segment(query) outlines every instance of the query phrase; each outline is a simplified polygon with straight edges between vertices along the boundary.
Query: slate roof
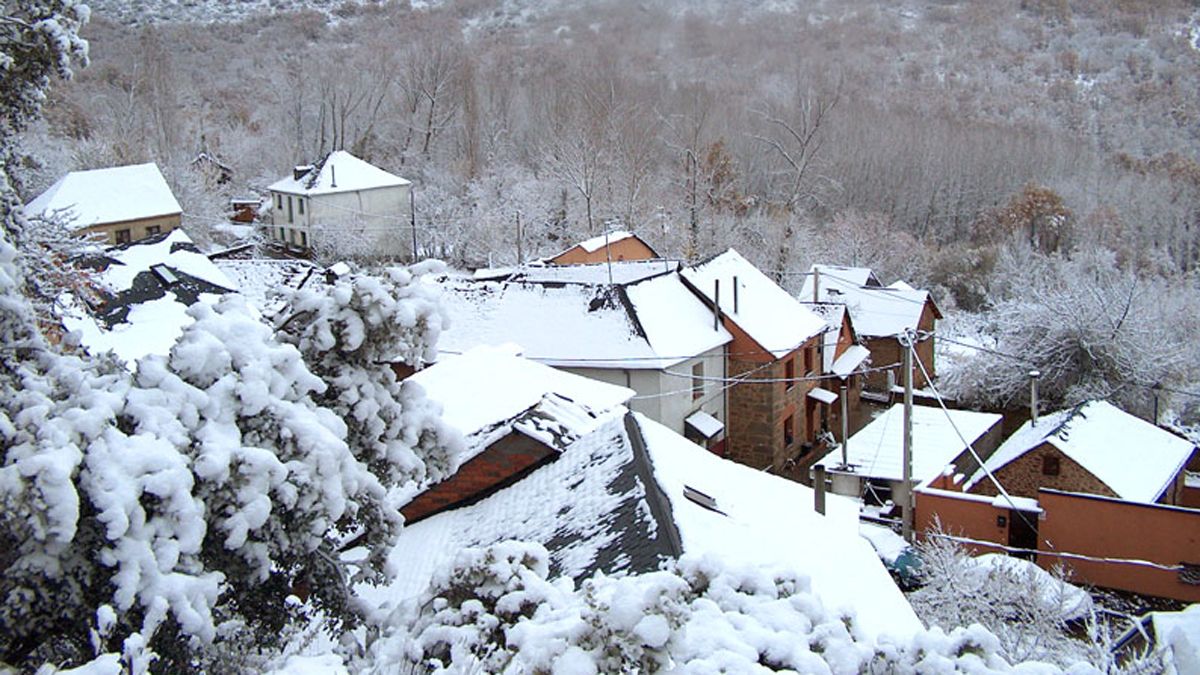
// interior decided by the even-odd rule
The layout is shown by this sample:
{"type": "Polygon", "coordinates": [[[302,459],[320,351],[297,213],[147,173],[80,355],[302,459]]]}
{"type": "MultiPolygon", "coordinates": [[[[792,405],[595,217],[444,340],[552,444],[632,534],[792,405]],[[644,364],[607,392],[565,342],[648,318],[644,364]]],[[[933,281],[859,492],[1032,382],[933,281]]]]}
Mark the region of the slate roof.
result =
{"type": "Polygon", "coordinates": [[[129,362],[151,353],[166,354],[186,325],[193,320],[186,315],[186,308],[197,302],[206,301],[235,290],[234,284],[196,247],[181,229],[129,243],[107,248],[104,252],[74,261],[76,265],[90,271],[95,295],[85,306],[77,299],[70,304],[63,323],[67,329],[81,332],[83,346],[94,351],[112,350],[129,362]]]}
{"type": "Polygon", "coordinates": [[[676,271],[681,266],[678,261],[662,259],[614,261],[610,263],[598,263],[563,265],[530,264],[517,267],[475,270],[473,277],[478,280],[502,280],[538,283],[598,284],[608,284],[611,275],[612,283],[623,285],[666,274],[676,271]]]}
{"type": "Polygon", "coordinates": [[[442,278],[442,303],[451,324],[442,334],[438,344],[443,353],[460,353],[475,346],[514,343],[521,347],[526,358],[553,366],[660,370],[728,343],[733,338],[721,325],[714,330],[711,310],[684,285],[677,274],[666,274],[623,285],[477,281],[453,278],[442,278]]]}
{"type": "Polygon", "coordinates": [[[559,454],[556,460],[536,469],[518,482],[472,504],[435,515],[404,528],[388,562],[405,572],[386,588],[363,586],[358,589],[367,599],[397,601],[417,595],[433,575],[464,547],[484,546],[510,539],[539,542],[549,550],[552,575],[581,579],[596,573],[645,572],[658,569],[661,562],[679,555],[678,536],[673,524],[652,502],[664,503],[646,465],[645,452],[633,444],[624,411],[607,416],[601,425],[559,454]]]}

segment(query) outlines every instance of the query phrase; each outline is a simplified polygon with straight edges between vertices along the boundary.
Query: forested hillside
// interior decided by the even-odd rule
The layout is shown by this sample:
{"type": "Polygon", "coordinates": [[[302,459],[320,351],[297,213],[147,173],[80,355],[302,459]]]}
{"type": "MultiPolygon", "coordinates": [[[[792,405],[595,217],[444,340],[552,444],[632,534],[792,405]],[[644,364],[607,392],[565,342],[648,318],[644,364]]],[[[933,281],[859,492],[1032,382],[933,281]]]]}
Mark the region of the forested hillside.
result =
{"type": "MultiPolygon", "coordinates": [[[[1119,379],[1186,387],[1196,380],[1186,336],[1195,334],[1193,272],[1200,258],[1200,12],[1192,2],[1030,0],[878,3],[869,1],[565,3],[511,0],[504,2],[384,3],[207,3],[97,3],[88,29],[93,64],[52,95],[46,128],[27,140],[38,178],[24,189],[28,197],[66,170],[151,160],[163,165],[185,209],[185,225],[198,234],[223,218],[228,197],[252,194],[293,167],[342,148],[415,181],[418,237],[426,252],[466,266],[515,262],[519,222],[525,255],[553,253],[581,237],[614,226],[635,230],[667,255],[694,258],[735,246],[794,289],[813,260],[873,266],[885,282],[898,277],[934,289],[943,309],[990,310],[1008,301],[1027,302],[1031,275],[1041,273],[1040,291],[1079,286],[1065,273],[1117,275],[1105,284],[1115,295],[1094,308],[1101,344],[1127,329],[1118,301],[1137,326],[1135,353],[1115,356],[1088,395],[1111,395],[1119,379]],[[187,167],[205,149],[234,169],[230,184],[210,185],[187,167]],[[1143,364],[1146,339],[1180,356],[1143,364]]],[[[959,394],[1010,404],[1015,392],[973,382],[959,394]]],[[[1040,302],[1053,316],[1065,313],[1061,300],[1040,302]]],[[[1144,390],[1130,406],[1149,407],[1144,390]]]]}

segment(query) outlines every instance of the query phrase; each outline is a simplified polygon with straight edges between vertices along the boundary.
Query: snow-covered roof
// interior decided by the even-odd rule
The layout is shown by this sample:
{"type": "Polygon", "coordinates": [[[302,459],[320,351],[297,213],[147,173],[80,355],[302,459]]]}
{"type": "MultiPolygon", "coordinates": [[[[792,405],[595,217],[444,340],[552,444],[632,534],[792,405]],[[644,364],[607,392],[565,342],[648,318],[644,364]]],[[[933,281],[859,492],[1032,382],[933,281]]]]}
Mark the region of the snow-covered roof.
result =
{"type": "Polygon", "coordinates": [[[881,286],[869,269],[813,265],[798,298],[809,302],[814,298],[813,289],[817,283],[817,302],[844,304],[849,308],[856,333],[869,337],[883,337],[897,335],[909,329],[917,330],[923,311],[932,298],[927,291],[913,289],[907,284],[898,281],[887,287],[881,286]]]}
{"type": "MultiPolygon", "coordinates": [[[[1110,488],[1121,499],[1151,503],[1156,501],[1177,477],[1195,449],[1192,443],[1122,410],[1105,401],[1089,401],[1073,408],[1040,417],[1036,425],[1027,422],[1003,443],[984,465],[993,473],[1045,442],[1051,444],[1110,488]]],[[[986,475],[981,468],[966,484],[966,490],[985,479],[986,475]]]]}
{"type": "Polygon", "coordinates": [[[680,265],[677,261],[662,259],[650,259],[648,260],[629,260],[587,264],[553,265],[532,264],[514,268],[476,270],[473,277],[477,280],[505,280],[543,283],[608,284],[611,276],[612,283],[624,285],[676,271],[680,265]]]}
{"type": "Polygon", "coordinates": [[[812,511],[813,492],[805,486],[720,459],[643,415],[613,416],[559,455],[518,482],[474,504],[435,515],[405,528],[389,558],[389,565],[404,572],[386,587],[359,586],[358,591],[371,604],[396,603],[421,593],[436,570],[443,568],[461,548],[513,539],[543,543],[550,552],[552,576],[585,577],[597,571],[610,573],[654,571],[664,559],[686,553],[709,555],[766,568],[791,570],[810,577],[813,591],[830,610],[851,609],[857,627],[869,635],[889,634],[906,636],[921,630],[919,621],[865,540],[858,536],[857,508],[851,501],[829,495],[825,517],[812,511]],[[686,486],[715,497],[720,514],[682,496],[686,486]],[[794,504],[795,508],[781,509],[779,504],[794,504]],[[780,536],[780,532],[795,532],[798,536],[780,536]]]}
{"type": "MultiPolygon", "coordinates": [[[[1001,421],[1002,416],[997,414],[957,410],[944,411],[939,407],[914,405],[912,420],[912,479],[918,483],[940,475],[946,466],[965,450],[966,446],[959,437],[959,432],[966,441],[973,443],[1001,421]]],[[[841,451],[834,451],[817,463],[828,469],[851,473],[868,478],[899,481],[903,479],[903,404],[896,404],[851,437],[847,449],[848,470],[841,468],[841,451]]]]}
{"type": "Polygon", "coordinates": [[[181,208],[156,164],[142,164],[74,172],[65,175],[25,207],[27,213],[39,215],[64,210],[71,218],[74,226],[84,228],[100,224],[115,223],[182,213],[181,208]]]}
{"type": "Polygon", "coordinates": [[[266,315],[271,315],[282,303],[278,300],[280,291],[299,288],[310,283],[323,281],[319,266],[309,261],[300,259],[262,259],[217,258],[212,261],[235,285],[237,289],[249,302],[266,315]]]}
{"type": "Polygon", "coordinates": [[[550,551],[552,575],[580,579],[600,570],[610,573],[654,571],[662,561],[679,554],[677,540],[672,544],[669,522],[660,524],[646,499],[656,497],[657,486],[645,482],[646,467],[639,468],[622,414],[612,414],[594,430],[571,445],[553,460],[512,485],[470,505],[446,511],[405,527],[389,557],[389,566],[402,572],[386,587],[359,586],[358,591],[369,603],[397,603],[421,593],[436,570],[444,568],[463,547],[484,546],[511,539],[542,543],[550,551]]]}
{"type": "Polygon", "coordinates": [[[1180,674],[1200,672],[1200,604],[1194,604],[1178,612],[1152,612],[1149,616],[1157,646],[1163,649],[1164,660],[1180,674]]]}
{"type": "Polygon", "coordinates": [[[835,360],[828,370],[843,379],[856,370],[870,355],[869,349],[861,345],[851,345],[844,353],[835,360]]]}
{"type": "Polygon", "coordinates": [[[558,447],[562,440],[583,436],[599,424],[598,418],[604,413],[622,405],[634,395],[633,390],[565,372],[519,357],[515,346],[504,347],[477,347],[461,355],[443,359],[410,377],[409,381],[420,384],[429,398],[442,406],[444,421],[458,429],[467,439],[468,451],[459,461],[465,461],[480,451],[497,436],[508,432],[515,425],[522,432],[544,440],[553,447],[558,447]],[[537,414],[522,415],[535,409],[537,414]],[[557,428],[548,431],[550,424],[557,428]],[[549,439],[544,434],[553,432],[549,439]]]}
{"type": "Polygon", "coordinates": [[[683,285],[677,274],[668,274],[627,285],[541,284],[513,282],[478,282],[449,278],[442,279],[442,304],[450,320],[438,343],[443,353],[460,353],[475,346],[515,343],[522,347],[525,357],[551,366],[638,369],[663,369],[730,342],[732,336],[720,326],[714,331],[711,311],[683,285]]]}
{"type": "Polygon", "coordinates": [[[297,179],[294,174],[281,179],[267,187],[269,191],[310,196],[410,185],[410,181],[390,173],[356,157],[343,150],[338,150],[328,155],[323,162],[303,174],[297,179]]]}
{"type": "Polygon", "coordinates": [[[834,495],[826,495],[826,516],[815,513],[813,490],[798,483],[719,458],[697,446],[662,425],[636,415],[654,468],[654,476],[669,501],[684,553],[713,555],[735,562],[748,563],[761,568],[784,568],[810,577],[813,591],[830,610],[852,609],[858,625],[869,634],[911,635],[922,627],[910,606],[889,576],[869,543],[859,535],[858,507],[854,501],[834,495]],[[719,514],[684,497],[685,486],[714,498],[719,514]]]}
{"type": "Polygon", "coordinates": [[[577,246],[587,252],[591,253],[601,249],[606,245],[610,245],[625,239],[632,238],[636,235],[627,231],[614,231],[604,235],[596,236],[578,243],[577,246]]]}
{"type": "Polygon", "coordinates": [[[102,301],[92,307],[84,307],[77,299],[69,304],[63,323],[68,330],[80,332],[82,345],[93,352],[112,351],[129,364],[148,354],[166,355],[192,319],[185,311],[195,302],[212,302],[220,295],[233,291],[236,287],[220,269],[194,246],[183,230],[175,230],[169,233],[106,249],[102,257],[83,260],[80,264],[92,269],[91,278],[102,301]]]}
{"type": "Polygon", "coordinates": [[[783,357],[826,329],[826,322],[772,281],[736,251],[731,249],[705,262],[681,270],[681,274],[711,303],[714,299],[715,285],[719,280],[721,286],[720,310],[764,349],[777,357],[783,357]]]}

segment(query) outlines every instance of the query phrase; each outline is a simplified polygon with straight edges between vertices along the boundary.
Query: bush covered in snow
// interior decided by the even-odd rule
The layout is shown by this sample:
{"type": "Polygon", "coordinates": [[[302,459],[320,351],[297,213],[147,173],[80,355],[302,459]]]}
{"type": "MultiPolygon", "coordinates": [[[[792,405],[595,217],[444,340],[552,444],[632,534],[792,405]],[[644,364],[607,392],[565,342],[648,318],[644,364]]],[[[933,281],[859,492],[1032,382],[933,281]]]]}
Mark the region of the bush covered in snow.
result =
{"type": "MultiPolygon", "coordinates": [[[[713,558],[685,557],[662,571],[632,576],[610,577],[600,574],[576,587],[569,579],[547,580],[548,555],[541,546],[509,542],[463,552],[452,568],[444,571],[424,596],[395,610],[384,633],[356,665],[365,671],[382,673],[421,669],[431,672],[579,673],[650,672],[667,671],[689,673],[796,671],[806,673],[909,673],[950,672],[983,673],[1061,673],[1050,664],[1024,664],[1015,668],[1002,657],[998,638],[978,625],[946,633],[937,627],[906,641],[867,638],[856,626],[854,616],[839,616],[825,610],[803,577],[730,567],[713,558]]],[[[1081,663],[1070,672],[1097,672],[1081,663]]]]}

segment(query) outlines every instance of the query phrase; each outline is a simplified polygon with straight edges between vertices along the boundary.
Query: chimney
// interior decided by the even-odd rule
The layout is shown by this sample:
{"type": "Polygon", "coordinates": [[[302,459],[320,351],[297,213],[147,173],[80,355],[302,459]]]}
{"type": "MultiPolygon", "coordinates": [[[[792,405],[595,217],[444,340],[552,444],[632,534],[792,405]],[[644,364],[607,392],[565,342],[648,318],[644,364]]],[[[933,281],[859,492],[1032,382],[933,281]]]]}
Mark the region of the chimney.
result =
{"type": "Polygon", "coordinates": [[[331,188],[337,188],[336,177],[336,166],[330,164],[331,178],[331,188]]]}
{"type": "Polygon", "coordinates": [[[738,278],[735,274],[732,281],[733,287],[733,297],[734,309],[735,315],[739,310],[739,289],[738,278]]]}
{"type": "Polygon", "coordinates": [[[293,170],[293,176],[294,180],[299,181],[311,171],[313,167],[310,165],[301,165],[299,166],[295,166],[293,170]]]}
{"type": "Polygon", "coordinates": [[[1029,373],[1031,390],[1030,406],[1031,420],[1031,426],[1036,426],[1038,419],[1038,380],[1040,376],[1040,371],[1032,369],[1029,373]]]}

